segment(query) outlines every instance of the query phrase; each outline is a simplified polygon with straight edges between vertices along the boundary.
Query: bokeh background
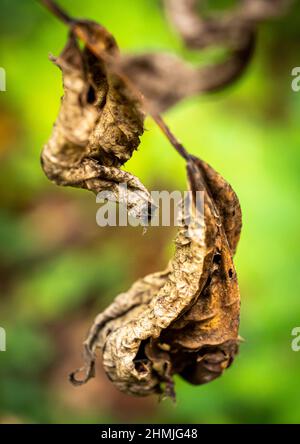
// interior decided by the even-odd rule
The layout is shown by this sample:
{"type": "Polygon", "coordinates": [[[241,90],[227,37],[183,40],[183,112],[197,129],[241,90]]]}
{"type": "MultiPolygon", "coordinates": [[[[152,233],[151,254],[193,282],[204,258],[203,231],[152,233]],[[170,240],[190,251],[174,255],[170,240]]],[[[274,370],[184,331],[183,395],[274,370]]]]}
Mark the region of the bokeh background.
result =
{"type": "MultiPolygon", "coordinates": [[[[241,334],[246,340],[234,365],[218,380],[206,386],[194,387],[177,379],[177,404],[167,401],[158,403],[156,398],[138,399],[126,396],[115,390],[98,365],[97,378],[82,388],[72,388],[67,379],[68,372],[81,365],[81,343],[93,318],[120,292],[128,288],[135,279],[165,266],[172,251],[173,229],[151,228],[144,236],[142,230],[129,228],[100,229],[95,222],[97,207],[94,195],[82,190],[58,188],[46,179],[39,165],[40,150],[49,136],[58,111],[62,91],[60,71],[48,61],[48,53],[58,54],[64,45],[67,33],[64,27],[35,1],[0,0],[0,63],[7,71],[7,92],[0,92],[0,306],[0,325],[7,330],[7,351],[0,354],[0,422],[21,423],[256,423],[300,422],[300,353],[291,351],[292,329],[300,325],[300,232],[299,228],[300,146],[300,94],[291,90],[291,69],[300,65],[300,10],[298,1],[288,16],[261,26],[256,53],[250,68],[241,80],[221,93],[188,99],[167,113],[166,120],[188,149],[213,165],[232,184],[240,198],[244,217],[244,229],[236,260],[242,297],[241,334]]],[[[167,25],[158,0],[61,0],[61,4],[74,15],[100,21],[113,33],[124,51],[169,50],[197,63],[214,60],[215,51],[206,51],[195,56],[184,49],[180,39],[167,25]]],[[[186,189],[184,164],[149,118],[139,151],[125,168],[139,176],[150,190],[186,189]]],[[[215,8],[235,3],[226,1],[210,1],[215,8]]]]}

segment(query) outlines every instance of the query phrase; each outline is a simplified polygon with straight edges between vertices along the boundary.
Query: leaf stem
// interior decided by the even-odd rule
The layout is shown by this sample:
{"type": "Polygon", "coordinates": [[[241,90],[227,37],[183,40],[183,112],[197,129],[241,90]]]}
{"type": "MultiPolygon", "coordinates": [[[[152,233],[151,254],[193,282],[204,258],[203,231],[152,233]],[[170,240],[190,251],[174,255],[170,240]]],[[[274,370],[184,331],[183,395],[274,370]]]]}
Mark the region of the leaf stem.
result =
{"type": "Polygon", "coordinates": [[[172,145],[175,149],[186,161],[190,161],[190,155],[183,145],[179,142],[175,136],[167,125],[164,120],[160,114],[157,114],[151,113],[151,116],[156,123],[162,131],[172,145]]]}
{"type": "Polygon", "coordinates": [[[52,0],[39,0],[42,5],[43,5],[53,14],[60,20],[67,25],[71,25],[73,24],[75,20],[65,11],[58,5],[52,0]]]}

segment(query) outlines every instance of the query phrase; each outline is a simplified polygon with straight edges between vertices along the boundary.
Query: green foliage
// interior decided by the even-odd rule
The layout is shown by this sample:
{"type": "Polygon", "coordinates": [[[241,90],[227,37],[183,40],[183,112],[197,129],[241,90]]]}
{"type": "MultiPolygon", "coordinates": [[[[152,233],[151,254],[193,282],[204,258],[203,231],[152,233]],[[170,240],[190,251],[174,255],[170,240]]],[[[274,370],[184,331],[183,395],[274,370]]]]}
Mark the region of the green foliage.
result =
{"type": "MultiPolygon", "coordinates": [[[[71,325],[75,316],[89,324],[96,310],[90,308],[102,306],[128,285],[134,276],[156,270],[158,249],[164,259],[169,248],[168,239],[155,244],[155,235],[150,245],[138,230],[109,229],[103,233],[93,225],[97,208],[88,193],[58,189],[46,180],[39,165],[39,156],[43,144],[47,139],[56,116],[62,91],[60,75],[47,59],[48,52],[58,54],[65,41],[66,29],[36,3],[8,0],[1,5],[0,28],[2,44],[0,64],[7,70],[7,92],[0,95],[1,174],[0,189],[2,208],[0,216],[0,236],[1,296],[0,325],[7,329],[7,353],[0,353],[0,416],[18,421],[35,422],[179,422],[210,423],[299,422],[300,354],[291,351],[291,329],[300,324],[299,271],[300,260],[299,239],[300,134],[299,129],[300,95],[291,91],[291,69],[300,64],[299,52],[295,42],[299,39],[300,17],[296,10],[280,22],[263,27],[254,61],[246,76],[234,86],[221,93],[185,101],[167,114],[166,119],[178,137],[191,152],[209,162],[232,184],[240,198],[244,216],[244,230],[236,261],[242,297],[241,335],[246,339],[236,363],[221,379],[202,387],[193,387],[178,379],[178,401],[176,406],[163,403],[154,406],[138,401],[130,416],[125,407],[132,401],[122,399],[123,410],[117,407],[118,402],[105,403],[103,393],[118,396],[107,388],[110,383],[104,379],[101,386],[94,387],[98,401],[76,406],[70,402],[66,375],[59,374],[62,395],[46,374],[59,366],[60,342],[53,333],[54,328],[71,325]],[[86,216],[78,225],[78,233],[70,240],[52,245],[57,235],[47,227],[43,243],[34,226],[28,223],[28,215],[50,198],[63,198],[86,216]],[[76,242],[88,229],[94,237],[88,242],[76,242]],[[124,234],[129,236],[127,243],[123,241],[124,234]]],[[[74,15],[89,17],[102,22],[114,34],[123,50],[167,49],[185,54],[178,39],[166,25],[156,0],[135,0],[85,1],[60,1],[74,15]]],[[[138,153],[126,166],[150,188],[185,189],[184,165],[152,122],[147,119],[145,135],[138,153]]],[[[61,207],[51,210],[48,217],[55,218],[61,207]]],[[[81,393],[78,389],[72,396],[80,399],[81,393]]]]}

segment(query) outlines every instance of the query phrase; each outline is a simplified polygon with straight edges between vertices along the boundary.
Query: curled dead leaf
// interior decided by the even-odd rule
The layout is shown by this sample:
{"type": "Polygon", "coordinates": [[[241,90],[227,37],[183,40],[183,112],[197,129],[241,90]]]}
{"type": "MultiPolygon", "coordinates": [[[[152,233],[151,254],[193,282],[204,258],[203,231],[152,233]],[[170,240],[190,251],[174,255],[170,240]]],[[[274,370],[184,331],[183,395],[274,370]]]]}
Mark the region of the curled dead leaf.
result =
{"type": "Polygon", "coordinates": [[[277,0],[273,2],[266,0],[243,0],[235,9],[214,15],[208,16],[200,12],[204,2],[200,0],[163,0],[165,12],[171,24],[181,37],[186,47],[191,50],[200,50],[209,46],[218,45],[227,50],[224,60],[207,66],[195,66],[172,54],[162,52],[123,56],[120,60],[123,72],[132,79],[147,99],[152,111],[158,113],[166,111],[183,99],[203,93],[216,91],[233,83],[244,73],[252,58],[255,46],[256,34],[258,24],[265,20],[281,15],[287,10],[292,0],[277,0]]]}
{"type": "Polygon", "coordinates": [[[237,279],[232,257],[238,241],[241,225],[241,213],[237,197],[225,180],[206,164],[195,157],[191,157],[187,164],[189,184],[194,196],[197,190],[204,192],[204,219],[202,220],[194,201],[189,214],[177,235],[175,255],[166,271],[139,280],[129,291],[118,296],[111,306],[98,316],[85,343],[86,366],[83,380],[78,380],[76,372],[70,377],[74,384],[82,384],[94,375],[97,348],[101,350],[105,370],[110,380],[121,390],[127,393],[142,396],[154,393],[163,393],[174,397],[173,376],[179,374],[192,383],[203,384],[221,375],[226,368],[230,366],[238,350],[238,339],[240,300],[237,279]]]}
{"type": "MultiPolygon", "coordinates": [[[[42,166],[49,179],[60,185],[84,188],[97,193],[104,190],[112,192],[118,202],[122,200],[119,194],[119,184],[127,184],[127,197],[129,213],[134,217],[143,218],[148,215],[148,208],[152,201],[147,190],[136,177],[120,169],[130,158],[139,145],[143,129],[144,116],[137,98],[124,83],[120,77],[108,70],[104,61],[94,55],[87,47],[81,49],[72,31],[69,37],[68,43],[60,56],[56,59],[52,57],[53,62],[62,70],[64,82],[64,94],[59,115],[53,129],[52,136],[44,148],[42,155],[42,166]]],[[[84,22],[83,29],[97,40],[97,26],[92,22],[84,22]]],[[[110,46],[110,52],[117,51],[117,46],[110,46]]],[[[109,40],[112,45],[115,40],[109,40]]]]}

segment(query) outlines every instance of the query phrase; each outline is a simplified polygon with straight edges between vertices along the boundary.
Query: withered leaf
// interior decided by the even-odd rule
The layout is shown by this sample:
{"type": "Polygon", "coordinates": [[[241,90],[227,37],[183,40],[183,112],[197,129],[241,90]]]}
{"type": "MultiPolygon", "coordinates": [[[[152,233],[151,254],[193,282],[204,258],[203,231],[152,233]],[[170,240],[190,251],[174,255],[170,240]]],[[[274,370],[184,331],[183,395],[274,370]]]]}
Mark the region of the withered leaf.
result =
{"type": "Polygon", "coordinates": [[[162,0],[166,14],[171,24],[180,35],[186,47],[191,50],[200,50],[209,46],[218,45],[228,51],[223,61],[206,66],[195,66],[174,55],[162,52],[123,56],[121,60],[122,69],[135,83],[144,94],[153,112],[164,112],[185,98],[207,92],[216,91],[233,83],[243,74],[252,58],[255,45],[257,27],[260,22],[284,14],[292,0],[243,0],[232,10],[207,16],[202,10],[205,2],[200,0],[162,0]]]}
{"type": "Polygon", "coordinates": [[[85,372],[83,379],[79,380],[76,372],[70,376],[73,384],[82,384],[94,375],[97,348],[101,350],[105,370],[109,378],[120,390],[130,394],[143,396],[153,393],[163,393],[174,397],[173,376],[179,374],[193,384],[203,384],[221,375],[226,368],[230,366],[238,350],[238,339],[240,300],[237,279],[232,257],[238,241],[241,224],[241,213],[237,197],[225,180],[206,164],[195,157],[191,157],[187,164],[189,184],[194,196],[197,191],[203,191],[205,196],[204,219],[202,220],[194,200],[188,216],[177,234],[175,255],[165,272],[149,276],[138,281],[129,291],[118,296],[111,306],[98,316],[85,343],[85,368],[79,370],[85,372]]]}
{"type": "MultiPolygon", "coordinates": [[[[64,96],[62,100],[60,112],[56,122],[50,139],[44,148],[42,155],[42,166],[49,179],[60,185],[85,188],[96,193],[105,190],[111,191],[118,202],[123,199],[119,194],[119,183],[127,184],[127,202],[129,214],[138,218],[144,218],[148,213],[148,208],[151,201],[150,196],[147,190],[136,177],[120,169],[130,158],[139,145],[143,129],[144,116],[138,100],[119,76],[109,71],[104,61],[94,55],[87,46],[81,49],[72,31],[68,42],[60,57],[51,60],[62,70],[64,82],[64,96]]],[[[76,23],[76,27],[89,35],[90,40],[95,41],[101,46],[102,27],[92,22],[85,21],[76,23]]],[[[108,40],[105,33],[104,46],[106,51],[113,53],[119,51],[113,39],[108,40]]]]}
{"type": "Polygon", "coordinates": [[[167,53],[152,53],[137,55],[122,56],[120,63],[123,71],[130,78],[134,80],[140,91],[142,91],[148,102],[150,107],[153,112],[164,112],[182,100],[206,92],[213,92],[225,87],[233,82],[242,75],[249,63],[252,57],[254,46],[254,35],[251,34],[243,47],[233,51],[229,57],[224,61],[215,65],[200,67],[196,67],[174,55],[167,53]]]}
{"type": "Polygon", "coordinates": [[[240,48],[244,46],[249,34],[255,31],[259,23],[265,20],[279,16],[286,12],[293,0],[244,0],[237,2],[237,6],[228,11],[206,14],[203,13],[203,8],[207,6],[207,2],[203,0],[163,0],[167,16],[188,47],[196,49],[203,48],[212,45],[221,45],[233,49],[240,48]]]}

